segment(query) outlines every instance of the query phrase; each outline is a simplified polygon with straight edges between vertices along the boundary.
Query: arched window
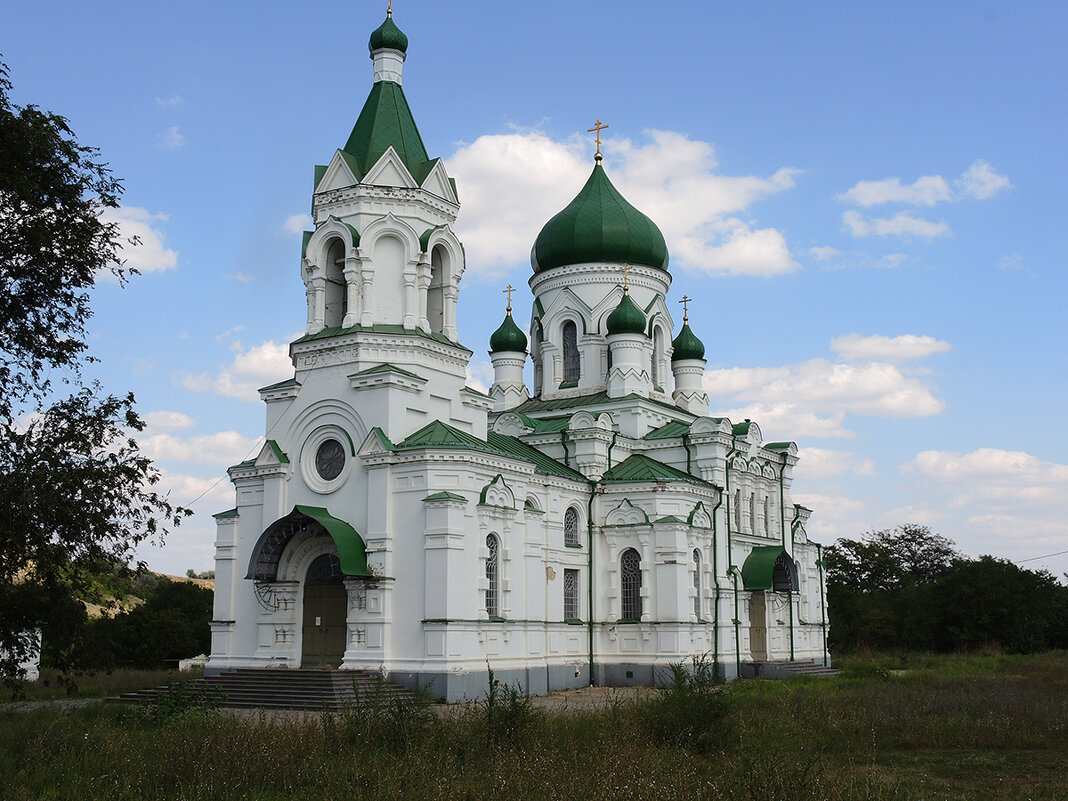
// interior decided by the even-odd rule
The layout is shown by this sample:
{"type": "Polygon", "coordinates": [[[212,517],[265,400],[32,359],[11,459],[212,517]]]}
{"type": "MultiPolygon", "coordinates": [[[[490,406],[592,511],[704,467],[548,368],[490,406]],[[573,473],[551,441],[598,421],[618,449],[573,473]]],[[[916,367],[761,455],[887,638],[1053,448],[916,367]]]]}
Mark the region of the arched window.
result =
{"type": "Polygon", "coordinates": [[[734,500],[734,521],[735,529],[739,531],[741,530],[741,490],[736,488],[734,500]]]}
{"type": "Polygon", "coordinates": [[[431,252],[431,278],[427,293],[427,317],[432,333],[442,333],[444,324],[444,287],[445,283],[444,274],[445,270],[443,265],[446,260],[444,248],[436,245],[431,252]]]}
{"type": "Polygon", "coordinates": [[[693,584],[695,592],[693,605],[694,609],[694,613],[700,620],[701,616],[702,591],[701,570],[701,557],[699,549],[694,549],[693,554],[694,569],[693,576],[693,584]]]}
{"type": "Polygon", "coordinates": [[[542,349],[542,332],[540,320],[536,319],[532,328],[532,334],[531,338],[532,342],[531,353],[534,375],[534,394],[537,398],[542,394],[543,378],[542,349]]]}
{"type": "Polygon", "coordinates": [[[580,619],[579,592],[579,569],[564,569],[564,596],[563,600],[564,614],[564,619],[568,621],[574,621],[580,619]]]}
{"type": "Polygon", "coordinates": [[[323,273],[326,279],[325,296],[325,317],[324,322],[327,327],[340,327],[348,310],[348,295],[346,281],[344,276],[345,258],[345,246],[341,239],[333,239],[330,243],[326,255],[326,263],[323,267],[323,273]]]}
{"type": "Polygon", "coordinates": [[[770,513],[769,498],[765,496],[763,503],[764,530],[765,536],[770,536],[770,513]]]}
{"type": "Polygon", "coordinates": [[[562,333],[563,371],[563,384],[577,384],[580,378],[580,362],[577,344],[577,327],[573,321],[568,321],[563,324],[562,333]]]}
{"type": "Polygon", "coordinates": [[[772,591],[799,591],[798,571],[796,564],[786,553],[780,553],[773,567],[772,580],[772,591]]]}
{"type": "Polygon", "coordinates": [[[663,335],[661,329],[658,327],[654,329],[652,354],[651,359],[651,379],[654,387],[661,387],[660,371],[660,367],[663,351],[663,335]]]}
{"type": "Polygon", "coordinates": [[[748,521],[750,533],[756,534],[755,515],[755,492],[749,495],[748,502],[748,521]]]}
{"type": "Polygon", "coordinates": [[[574,507],[568,507],[564,516],[564,544],[568,546],[580,546],[578,527],[579,522],[578,517],[578,513],[574,507]]]}
{"type": "Polygon", "coordinates": [[[642,607],[641,588],[642,580],[640,563],[641,559],[637,551],[633,549],[628,549],[623,552],[620,561],[621,589],[621,620],[628,621],[639,621],[642,614],[642,607]]]}
{"type": "Polygon", "coordinates": [[[489,534],[486,539],[487,552],[485,573],[486,577],[485,606],[489,617],[500,617],[499,570],[499,542],[496,534],[489,534]]]}

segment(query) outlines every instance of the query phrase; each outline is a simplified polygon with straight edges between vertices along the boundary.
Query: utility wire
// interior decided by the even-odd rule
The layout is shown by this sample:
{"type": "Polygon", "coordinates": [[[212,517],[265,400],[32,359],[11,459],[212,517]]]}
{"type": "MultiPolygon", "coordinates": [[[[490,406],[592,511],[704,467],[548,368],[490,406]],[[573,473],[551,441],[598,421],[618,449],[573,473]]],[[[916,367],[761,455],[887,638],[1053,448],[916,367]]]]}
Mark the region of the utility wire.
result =
{"type": "Polygon", "coordinates": [[[1029,558],[1015,561],[1017,565],[1018,564],[1034,561],[1060,555],[1068,554],[1068,550],[1063,550],[1061,551],[1047,554],[1029,558]]]}

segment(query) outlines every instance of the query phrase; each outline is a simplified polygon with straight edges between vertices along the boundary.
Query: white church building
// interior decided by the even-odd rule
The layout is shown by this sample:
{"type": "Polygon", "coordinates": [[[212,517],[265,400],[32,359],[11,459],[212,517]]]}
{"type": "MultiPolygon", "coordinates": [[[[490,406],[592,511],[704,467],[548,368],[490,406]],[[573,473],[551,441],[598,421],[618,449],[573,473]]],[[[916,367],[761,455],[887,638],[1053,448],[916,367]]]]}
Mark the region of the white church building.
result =
{"type": "Polygon", "coordinates": [[[525,334],[508,311],[489,343],[495,379],[488,395],[466,385],[466,368],[474,352],[457,341],[456,315],[466,253],[453,228],[461,204],[444,162],[428,155],[401,87],[408,40],[389,17],[369,37],[374,81],[350,136],[325,167],[316,167],[312,205],[314,229],[304,235],[301,267],[307,302],[307,332],[290,346],[294,377],[259,390],[266,407],[266,443],[257,457],[230,468],[237,507],[217,515],[215,602],[208,675],[237,668],[325,668],[381,671],[396,682],[455,700],[485,693],[488,672],[533,694],[587,685],[654,684],[671,664],[705,654],[730,679],[754,663],[776,660],[827,663],[827,614],[820,547],[805,535],[809,511],[790,499],[797,449],[793,442],[764,442],[758,423],[708,416],[703,345],[689,325],[672,320],[667,245],[658,227],[616,191],[598,153],[587,183],[572,202],[545,224],[531,249],[532,316],[525,334]],[[523,380],[528,358],[532,364],[533,386],[523,380]]]}

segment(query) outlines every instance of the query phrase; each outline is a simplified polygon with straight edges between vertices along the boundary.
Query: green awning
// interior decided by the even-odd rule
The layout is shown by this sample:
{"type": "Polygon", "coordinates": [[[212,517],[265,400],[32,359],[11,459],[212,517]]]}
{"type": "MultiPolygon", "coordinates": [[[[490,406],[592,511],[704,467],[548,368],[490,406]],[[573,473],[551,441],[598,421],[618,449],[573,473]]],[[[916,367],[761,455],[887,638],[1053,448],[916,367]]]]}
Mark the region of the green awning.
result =
{"type": "Polygon", "coordinates": [[[797,568],[791,557],[781,545],[755,547],[747,557],[742,567],[743,586],[745,590],[772,590],[779,591],[798,590],[797,568]]]}
{"type": "Polygon", "coordinates": [[[252,553],[247,578],[259,581],[277,581],[278,565],[283,552],[291,539],[298,533],[307,529],[309,523],[320,526],[334,541],[343,573],[348,576],[370,576],[367,567],[366,549],[364,541],[350,524],[331,515],[326,508],[296,505],[292,512],[271,524],[265,529],[252,553]]]}

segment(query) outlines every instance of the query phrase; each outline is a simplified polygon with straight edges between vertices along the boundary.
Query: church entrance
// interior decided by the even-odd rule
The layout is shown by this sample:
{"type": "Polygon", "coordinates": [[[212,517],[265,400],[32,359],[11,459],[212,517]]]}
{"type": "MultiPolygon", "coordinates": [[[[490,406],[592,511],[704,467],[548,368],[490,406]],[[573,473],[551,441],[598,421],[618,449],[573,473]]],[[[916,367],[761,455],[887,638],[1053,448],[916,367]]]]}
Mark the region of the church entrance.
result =
{"type": "Polygon", "coordinates": [[[323,554],[315,559],[308,568],[304,585],[301,668],[313,668],[340,667],[346,644],[347,594],[342,579],[341,565],[338,557],[332,554],[323,554]]]}
{"type": "Polygon", "coordinates": [[[750,598],[749,612],[750,624],[750,650],[751,656],[754,661],[768,660],[768,638],[766,600],[764,591],[752,591],[750,598]]]}

